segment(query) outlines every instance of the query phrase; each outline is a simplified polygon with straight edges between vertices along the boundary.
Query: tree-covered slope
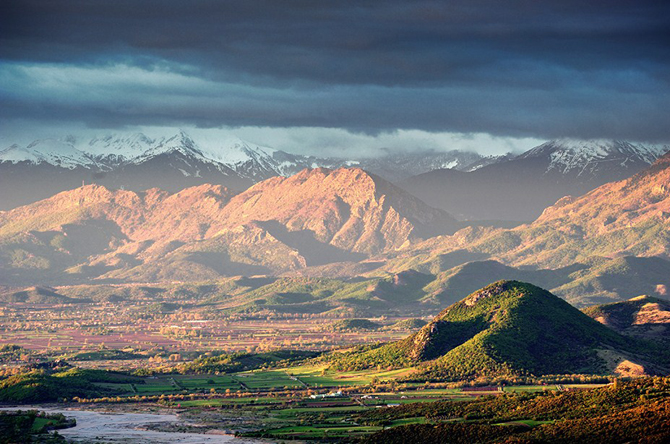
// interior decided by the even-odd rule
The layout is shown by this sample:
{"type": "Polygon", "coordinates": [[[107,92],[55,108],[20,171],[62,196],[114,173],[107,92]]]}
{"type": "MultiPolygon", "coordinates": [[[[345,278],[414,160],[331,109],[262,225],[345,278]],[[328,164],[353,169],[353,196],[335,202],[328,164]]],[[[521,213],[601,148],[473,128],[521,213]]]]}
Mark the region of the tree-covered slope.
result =
{"type": "Polygon", "coordinates": [[[75,397],[98,396],[109,393],[110,390],[93,383],[100,382],[119,382],[138,383],[142,381],[138,378],[120,373],[86,369],[73,368],[66,365],[65,367],[28,369],[24,372],[13,375],[0,380],[0,403],[17,403],[21,404],[28,403],[53,402],[62,399],[75,397]]]}
{"type": "Polygon", "coordinates": [[[356,422],[372,425],[388,425],[412,418],[425,418],[427,424],[416,424],[387,428],[366,438],[364,443],[404,443],[408,441],[426,443],[575,443],[579,442],[598,443],[626,443],[633,442],[662,443],[670,440],[670,378],[643,378],[627,382],[621,382],[590,390],[571,391],[560,393],[549,391],[532,394],[503,394],[493,397],[484,397],[471,401],[441,401],[429,403],[412,403],[389,409],[371,409],[360,415],[356,422]]]}

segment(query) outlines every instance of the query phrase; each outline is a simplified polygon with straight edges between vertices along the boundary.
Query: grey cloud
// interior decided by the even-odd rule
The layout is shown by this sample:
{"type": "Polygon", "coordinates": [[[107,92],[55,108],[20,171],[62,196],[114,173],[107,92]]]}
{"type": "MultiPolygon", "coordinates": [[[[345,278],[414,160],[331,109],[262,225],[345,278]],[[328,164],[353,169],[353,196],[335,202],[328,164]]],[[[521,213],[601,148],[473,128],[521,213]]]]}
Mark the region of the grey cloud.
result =
{"type": "Polygon", "coordinates": [[[0,113],[3,118],[80,119],[94,126],[110,126],[128,124],[180,124],[184,121],[201,126],[240,125],[295,126],[342,127],[365,132],[409,128],[442,131],[446,120],[450,131],[503,133],[514,136],[540,136],[557,137],[575,131],[584,137],[603,137],[605,131],[611,137],[643,138],[655,133],[662,135],[666,128],[652,128],[657,118],[667,115],[665,97],[631,93],[610,94],[606,91],[561,88],[559,100],[554,90],[505,90],[492,87],[476,89],[444,87],[424,88],[407,88],[349,85],[313,90],[266,88],[224,83],[162,71],[155,71],[126,66],[81,68],[52,65],[0,70],[2,100],[6,105],[0,113]],[[26,81],[33,85],[28,91],[20,87],[26,81]],[[71,76],[79,79],[76,84],[66,82],[71,76]]]}
{"type": "Polygon", "coordinates": [[[332,127],[372,133],[400,128],[414,128],[432,131],[487,132],[501,135],[543,137],[617,137],[644,140],[669,140],[668,116],[670,41],[670,7],[664,2],[639,1],[580,2],[494,1],[419,2],[207,1],[64,1],[10,0],[0,4],[0,45],[2,118],[84,121],[95,127],[134,124],[191,124],[201,126],[239,125],[332,127]],[[77,74],[58,84],[48,81],[49,68],[55,76],[78,69],[77,74]],[[126,66],[127,79],[111,78],[104,72],[126,66]],[[45,70],[38,84],[32,76],[40,66],[45,70]]]}

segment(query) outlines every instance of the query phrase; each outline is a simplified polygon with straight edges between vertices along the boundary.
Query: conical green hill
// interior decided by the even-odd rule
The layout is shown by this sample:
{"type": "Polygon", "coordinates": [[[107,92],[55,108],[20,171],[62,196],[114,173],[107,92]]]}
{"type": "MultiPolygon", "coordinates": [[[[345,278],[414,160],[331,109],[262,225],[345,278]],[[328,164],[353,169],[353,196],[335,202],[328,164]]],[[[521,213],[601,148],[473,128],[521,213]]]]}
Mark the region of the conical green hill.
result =
{"type": "Polygon", "coordinates": [[[421,371],[425,374],[441,374],[457,377],[493,376],[503,374],[605,373],[607,369],[597,355],[596,348],[629,349],[628,340],[593,320],[563,300],[536,286],[515,281],[500,281],[481,289],[443,311],[427,326],[403,344],[413,358],[421,361],[436,360],[421,371]]]}

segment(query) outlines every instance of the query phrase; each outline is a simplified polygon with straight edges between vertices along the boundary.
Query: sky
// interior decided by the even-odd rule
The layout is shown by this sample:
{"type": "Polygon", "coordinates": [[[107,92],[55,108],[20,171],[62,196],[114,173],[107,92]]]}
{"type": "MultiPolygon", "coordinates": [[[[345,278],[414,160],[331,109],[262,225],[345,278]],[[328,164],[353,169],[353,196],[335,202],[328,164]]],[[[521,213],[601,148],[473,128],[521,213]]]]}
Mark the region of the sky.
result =
{"type": "Polygon", "coordinates": [[[662,1],[518,1],[469,0],[445,1],[203,1],[141,0],[90,1],[82,0],[3,0],[0,4],[0,146],[68,132],[122,130],[165,127],[235,135],[256,143],[298,153],[331,155],[338,152],[374,154],[390,151],[424,149],[470,149],[487,154],[525,150],[549,138],[610,138],[659,143],[670,142],[670,3],[662,1]]]}

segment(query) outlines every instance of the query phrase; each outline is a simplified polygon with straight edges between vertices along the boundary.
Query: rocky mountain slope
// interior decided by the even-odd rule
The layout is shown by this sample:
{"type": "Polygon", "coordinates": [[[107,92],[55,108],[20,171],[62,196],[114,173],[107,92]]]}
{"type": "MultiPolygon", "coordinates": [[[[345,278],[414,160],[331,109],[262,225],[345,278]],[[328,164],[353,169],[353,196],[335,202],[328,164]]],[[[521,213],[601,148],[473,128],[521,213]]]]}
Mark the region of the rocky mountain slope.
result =
{"type": "Polygon", "coordinates": [[[477,227],[464,229],[451,236],[445,236],[428,240],[422,244],[417,244],[412,250],[390,255],[385,270],[395,272],[410,268],[421,269],[426,267],[443,270],[475,260],[494,259],[506,265],[542,268],[566,267],[578,263],[587,263],[595,257],[614,258],[628,256],[670,258],[670,239],[668,230],[670,222],[670,154],[666,154],[649,167],[628,179],[603,185],[580,197],[566,197],[546,209],[536,221],[510,229],[497,229],[477,227]]]}
{"type": "Polygon", "coordinates": [[[339,261],[362,260],[370,255],[407,247],[412,243],[437,234],[454,232],[458,226],[455,220],[442,211],[433,209],[389,183],[360,169],[342,169],[335,170],[317,169],[304,171],[288,178],[278,177],[261,182],[237,195],[219,185],[203,185],[186,189],[174,194],[156,189],[140,192],[124,190],[113,191],[99,185],[88,185],[27,206],[0,213],[0,268],[5,279],[72,280],[98,278],[158,281],[212,278],[223,275],[269,273],[339,261]]]}
{"type": "Polygon", "coordinates": [[[507,253],[508,257],[518,264],[530,263],[551,265],[562,264],[589,256],[598,255],[610,256],[615,255],[656,256],[669,257],[670,239],[667,234],[670,221],[670,154],[666,154],[650,167],[626,180],[606,184],[581,197],[566,197],[544,211],[542,215],[530,225],[512,230],[510,239],[513,244],[517,238],[521,244],[507,253]],[[530,257],[531,251],[535,253],[535,258],[530,257]]]}

